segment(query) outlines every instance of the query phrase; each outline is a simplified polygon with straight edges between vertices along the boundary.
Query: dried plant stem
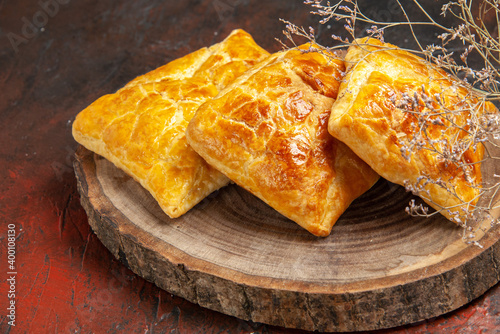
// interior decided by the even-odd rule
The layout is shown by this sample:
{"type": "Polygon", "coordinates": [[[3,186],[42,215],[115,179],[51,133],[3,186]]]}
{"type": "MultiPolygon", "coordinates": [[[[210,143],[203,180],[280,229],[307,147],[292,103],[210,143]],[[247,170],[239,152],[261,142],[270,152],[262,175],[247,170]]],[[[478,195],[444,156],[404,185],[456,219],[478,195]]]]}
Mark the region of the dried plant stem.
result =
{"type": "Polygon", "coordinates": [[[407,181],[407,189],[432,202],[427,186],[431,184],[445,189],[459,203],[446,207],[432,206],[437,210],[433,212],[424,206],[412,202],[406,210],[412,215],[429,216],[446,211],[456,223],[464,227],[464,238],[473,243],[472,235],[479,222],[490,219],[492,224],[500,223],[499,219],[490,215],[491,210],[497,208],[500,195],[500,175],[488,175],[486,180],[474,180],[470,171],[488,163],[498,164],[500,156],[496,151],[500,151],[500,114],[486,107],[487,103],[500,101],[500,0],[459,0],[446,2],[441,9],[441,16],[454,18],[455,26],[446,26],[438,22],[418,0],[403,4],[401,0],[395,0],[404,19],[399,21],[383,21],[375,19],[363,12],[356,0],[341,0],[333,1],[307,0],[303,2],[312,7],[311,14],[319,16],[321,25],[330,22],[344,25],[345,34],[332,35],[333,46],[324,46],[316,41],[314,28],[298,27],[289,21],[282,21],[286,24],[285,37],[292,46],[297,46],[295,38],[300,37],[312,42],[320,52],[330,52],[345,48],[356,43],[358,29],[360,24],[365,27],[364,34],[384,42],[384,35],[388,30],[407,26],[417,46],[417,50],[408,50],[425,58],[432,67],[454,78],[454,89],[468,92],[453,107],[447,106],[444,94],[429,94],[423,87],[412,96],[400,96],[393,102],[399,110],[413,117],[414,135],[401,141],[401,154],[407,159],[411,159],[412,155],[430,154],[437,160],[460,171],[470,187],[477,192],[472,198],[462,198],[454,188],[452,182],[435,175],[422,175],[415,181],[407,181]],[[440,32],[437,44],[424,45],[416,32],[416,27],[431,27],[440,32]],[[475,152],[479,149],[484,150],[484,157],[478,161],[468,161],[463,157],[469,152],[475,152]],[[417,14],[425,19],[413,20],[407,9],[411,3],[418,10],[417,14]],[[474,57],[474,61],[469,61],[470,57],[474,57]]]}

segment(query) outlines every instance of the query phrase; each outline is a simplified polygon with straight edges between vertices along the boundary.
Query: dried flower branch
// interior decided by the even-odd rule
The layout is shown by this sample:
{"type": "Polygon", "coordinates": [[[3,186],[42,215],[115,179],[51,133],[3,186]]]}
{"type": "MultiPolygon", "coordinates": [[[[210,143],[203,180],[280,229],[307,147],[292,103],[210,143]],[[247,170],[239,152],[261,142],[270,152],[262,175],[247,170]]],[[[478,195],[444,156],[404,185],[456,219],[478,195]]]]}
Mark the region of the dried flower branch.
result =
{"type": "Polygon", "coordinates": [[[442,6],[440,18],[433,18],[418,0],[406,2],[395,0],[400,11],[401,20],[381,21],[364,13],[356,0],[327,1],[307,0],[303,2],[312,7],[311,13],[320,17],[319,24],[343,24],[345,33],[332,35],[333,46],[322,46],[316,39],[314,29],[298,27],[287,21],[284,33],[287,40],[296,46],[295,38],[299,37],[313,43],[318,49],[330,52],[353,45],[360,34],[383,41],[390,29],[406,27],[418,47],[414,50],[408,50],[426,59],[434,67],[451,75],[454,83],[449,89],[465,92],[460,100],[454,102],[452,108],[444,93],[427,92],[424,86],[412,95],[402,94],[391,101],[398,109],[412,116],[412,135],[400,139],[401,155],[410,161],[413,155],[432,154],[443,167],[456,169],[458,178],[462,176],[475,195],[470,198],[462,198],[450,181],[435,175],[421,175],[416,182],[406,182],[405,188],[432,203],[428,185],[432,184],[445,190],[458,200],[459,205],[444,207],[433,205],[434,211],[412,200],[406,210],[411,215],[430,216],[440,212],[462,227],[464,232],[463,239],[475,244],[474,235],[479,225],[487,219],[493,224],[499,224],[500,220],[490,212],[496,208],[500,191],[500,174],[488,175],[480,180],[473,178],[473,171],[487,164],[499,164],[500,113],[487,107],[487,103],[500,101],[500,0],[465,0],[449,1],[442,6]],[[425,45],[418,36],[417,29],[423,25],[438,30],[438,43],[425,45]],[[483,159],[472,163],[466,156],[484,149],[483,159]],[[455,20],[452,27],[439,23],[446,18],[455,20]],[[411,3],[413,7],[410,17],[408,7],[411,3]],[[412,16],[419,16],[420,20],[412,20],[412,16]]]}

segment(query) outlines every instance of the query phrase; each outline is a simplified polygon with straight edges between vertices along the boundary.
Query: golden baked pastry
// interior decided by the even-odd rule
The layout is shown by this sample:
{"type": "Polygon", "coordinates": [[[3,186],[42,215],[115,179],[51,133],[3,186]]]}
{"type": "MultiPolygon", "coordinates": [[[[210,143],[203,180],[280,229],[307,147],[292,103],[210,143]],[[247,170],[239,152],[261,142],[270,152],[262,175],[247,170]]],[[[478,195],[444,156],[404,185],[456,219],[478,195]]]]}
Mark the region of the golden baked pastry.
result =
{"type": "Polygon", "coordinates": [[[490,103],[483,104],[467,90],[458,86],[456,81],[443,70],[437,69],[421,58],[390,44],[385,44],[375,39],[357,39],[346,53],[347,74],[339,90],[339,96],[333,106],[329,122],[329,131],[332,135],[345,143],[381,176],[390,181],[402,185],[407,181],[422,188],[419,194],[428,204],[450,219],[463,213],[460,207],[465,208],[464,203],[476,204],[482,180],[480,165],[484,152],[482,145],[466,150],[461,156],[461,161],[466,163],[469,167],[463,168],[456,163],[445,162],[435,151],[446,152],[446,145],[451,145],[465,138],[472,109],[479,108],[478,113],[495,112],[495,107],[490,103]],[[417,120],[419,115],[427,115],[430,121],[425,124],[425,129],[417,120]],[[425,178],[435,180],[436,184],[425,184],[425,178]],[[416,137],[420,132],[422,128],[427,135],[416,137]],[[449,184],[450,192],[442,184],[449,184]],[[451,110],[456,111],[452,117],[451,110]],[[413,151],[410,156],[408,150],[413,151]]]}
{"type": "Polygon", "coordinates": [[[227,87],[215,98],[202,105],[198,110],[188,126],[186,135],[191,146],[209,163],[226,175],[237,184],[248,190],[285,216],[291,219],[316,236],[327,236],[337,220],[353,200],[371,187],[379,177],[346,146],[328,134],[327,125],[331,107],[336,97],[344,66],[341,60],[330,58],[316,52],[305,53],[295,49],[274,54],[242,75],[227,87]]]}
{"type": "Polygon", "coordinates": [[[84,110],[78,114],[73,124],[73,135],[75,140],[90,150],[104,157],[129,174],[154,196],[163,210],[172,218],[180,216],[195,205],[211,192],[227,184],[229,180],[222,174],[210,166],[190,148],[185,139],[186,126],[198,107],[206,101],[217,95],[219,91],[235,78],[259,61],[270,54],[257,45],[249,34],[241,30],[235,30],[223,41],[208,48],[203,48],[136,78],[115,93],[101,97],[84,110]]]}

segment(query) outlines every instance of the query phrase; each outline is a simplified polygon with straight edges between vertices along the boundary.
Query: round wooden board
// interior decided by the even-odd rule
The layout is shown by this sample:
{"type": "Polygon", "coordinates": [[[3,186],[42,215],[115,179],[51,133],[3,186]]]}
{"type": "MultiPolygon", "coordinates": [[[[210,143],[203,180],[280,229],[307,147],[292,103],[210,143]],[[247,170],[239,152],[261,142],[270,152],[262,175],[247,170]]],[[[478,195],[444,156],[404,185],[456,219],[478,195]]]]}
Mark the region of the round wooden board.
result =
{"type": "Polygon", "coordinates": [[[482,294],[500,280],[500,230],[498,225],[492,228],[480,239],[481,247],[463,243],[461,230],[439,215],[427,219],[408,216],[404,210],[411,197],[403,188],[381,179],[370,191],[354,202],[337,223],[328,238],[314,237],[238,186],[231,185],[211,195],[182,217],[170,220],[161,210],[153,198],[136,182],[103,158],[81,147],[76,154],[75,168],[82,204],[88,214],[91,227],[106,247],[133,271],[165,290],[205,307],[246,320],[291,328],[324,331],[359,331],[393,327],[430,318],[458,308],[482,294]]]}

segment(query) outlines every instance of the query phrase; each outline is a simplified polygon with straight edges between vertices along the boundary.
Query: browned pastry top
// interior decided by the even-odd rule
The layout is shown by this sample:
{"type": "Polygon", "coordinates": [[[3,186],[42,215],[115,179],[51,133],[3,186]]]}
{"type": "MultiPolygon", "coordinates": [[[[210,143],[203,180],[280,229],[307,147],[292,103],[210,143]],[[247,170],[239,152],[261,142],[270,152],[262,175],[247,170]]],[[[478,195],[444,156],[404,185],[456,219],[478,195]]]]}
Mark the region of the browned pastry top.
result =
{"type": "Polygon", "coordinates": [[[227,184],[230,180],[210,166],[187,145],[184,133],[187,125],[194,113],[201,104],[217,95],[220,90],[242,73],[270,54],[257,45],[249,34],[241,30],[235,30],[222,42],[207,48],[203,48],[136,78],[115,93],[103,96],[77,115],[73,127],[73,137],[85,147],[105,157],[140,182],[155,198],[166,213],[171,217],[178,217],[195,205],[211,192],[227,184]]]}
{"type": "Polygon", "coordinates": [[[231,179],[263,200],[271,206],[315,235],[324,236],[329,234],[333,225],[352,201],[372,186],[379,177],[344,144],[334,139],[326,130],[331,107],[336,97],[344,66],[341,60],[315,52],[302,52],[296,49],[274,54],[238,78],[217,96],[200,107],[190,123],[186,133],[189,142],[194,149],[212,165],[231,179]]]}
{"type": "MultiPolygon", "coordinates": [[[[346,143],[353,151],[370,165],[381,176],[392,182],[404,185],[405,181],[423,185],[423,180],[418,177],[426,176],[442,184],[427,184],[420,196],[436,209],[449,207],[455,212],[463,202],[476,203],[482,181],[480,165],[484,152],[483,145],[472,146],[459,155],[458,163],[452,163],[442,158],[438,152],[447,154],[447,148],[468,137],[468,121],[475,115],[480,115],[485,112],[496,112],[494,106],[474,96],[443,70],[436,68],[418,56],[378,40],[365,38],[357,40],[348,50],[345,60],[348,68],[346,77],[340,88],[338,100],[334,103],[329,123],[329,131],[333,136],[346,143]],[[427,122],[419,123],[416,116],[427,116],[427,122]],[[451,192],[442,187],[445,182],[450,186],[451,192]],[[421,138],[416,137],[417,133],[425,133],[421,138]],[[407,147],[411,148],[412,154],[408,155],[407,147]]],[[[445,210],[441,212],[449,218],[454,214],[445,210]]]]}

